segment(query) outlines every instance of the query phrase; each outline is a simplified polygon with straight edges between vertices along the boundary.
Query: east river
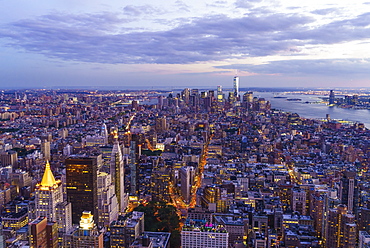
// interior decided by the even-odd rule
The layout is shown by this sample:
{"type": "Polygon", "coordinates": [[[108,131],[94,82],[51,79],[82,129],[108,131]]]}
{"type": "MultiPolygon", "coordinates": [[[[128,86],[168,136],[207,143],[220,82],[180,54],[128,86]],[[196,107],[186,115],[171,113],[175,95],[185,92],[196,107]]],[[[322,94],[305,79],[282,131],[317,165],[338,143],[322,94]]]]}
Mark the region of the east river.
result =
{"type": "Polygon", "coordinates": [[[335,107],[330,107],[323,103],[319,103],[322,101],[317,95],[291,94],[285,94],[274,92],[254,92],[253,95],[260,98],[264,98],[271,102],[271,108],[277,109],[288,112],[296,113],[305,118],[322,119],[326,118],[326,114],[329,114],[331,119],[337,119],[350,121],[364,123],[367,128],[370,129],[370,110],[347,109],[335,107]],[[301,99],[301,101],[289,101],[286,99],[295,99],[293,98],[301,99]],[[287,97],[285,98],[275,98],[275,96],[282,97],[287,97]]]}

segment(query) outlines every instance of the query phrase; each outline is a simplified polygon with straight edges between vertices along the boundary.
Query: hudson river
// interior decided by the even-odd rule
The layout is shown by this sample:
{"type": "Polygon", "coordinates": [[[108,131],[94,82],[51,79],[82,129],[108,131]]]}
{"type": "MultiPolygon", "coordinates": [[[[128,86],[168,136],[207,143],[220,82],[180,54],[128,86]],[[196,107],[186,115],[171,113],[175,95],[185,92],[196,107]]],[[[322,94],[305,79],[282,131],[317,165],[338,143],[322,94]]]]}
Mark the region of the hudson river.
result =
{"type": "Polygon", "coordinates": [[[253,95],[258,97],[263,98],[271,102],[271,108],[277,109],[288,112],[296,113],[305,118],[323,119],[326,118],[326,114],[329,114],[331,119],[339,119],[363,123],[365,124],[366,128],[370,129],[370,110],[366,110],[346,109],[335,107],[330,107],[323,103],[319,103],[321,99],[314,95],[292,94],[286,94],[267,92],[254,92],[253,95]],[[287,101],[287,99],[292,99],[294,98],[302,99],[299,101],[287,101]],[[287,98],[274,98],[274,96],[281,96],[287,98]]]}

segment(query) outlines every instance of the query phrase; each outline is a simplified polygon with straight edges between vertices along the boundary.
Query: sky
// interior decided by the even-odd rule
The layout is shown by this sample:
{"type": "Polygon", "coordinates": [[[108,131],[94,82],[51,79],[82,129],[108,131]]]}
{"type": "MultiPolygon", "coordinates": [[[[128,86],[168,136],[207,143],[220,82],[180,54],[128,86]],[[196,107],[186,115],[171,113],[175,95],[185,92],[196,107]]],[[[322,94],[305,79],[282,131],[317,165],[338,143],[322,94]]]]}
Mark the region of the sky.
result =
{"type": "Polygon", "coordinates": [[[102,1],[92,0],[37,0],[0,0],[0,88],[110,87],[120,88],[197,87],[232,87],[232,80],[235,75],[240,76],[240,87],[321,87],[325,88],[346,87],[370,87],[370,0],[312,0],[308,1],[296,0],[222,0],[216,1],[182,0],[139,0],[135,1],[119,0],[102,1]]]}

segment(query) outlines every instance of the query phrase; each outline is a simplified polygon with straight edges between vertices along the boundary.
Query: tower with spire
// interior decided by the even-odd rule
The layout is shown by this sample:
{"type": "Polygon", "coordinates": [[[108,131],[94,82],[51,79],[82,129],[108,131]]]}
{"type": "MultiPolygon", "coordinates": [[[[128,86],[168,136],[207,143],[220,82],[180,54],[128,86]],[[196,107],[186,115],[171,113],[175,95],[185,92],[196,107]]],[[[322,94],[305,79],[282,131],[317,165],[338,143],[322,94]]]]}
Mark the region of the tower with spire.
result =
{"type": "Polygon", "coordinates": [[[36,217],[46,217],[48,222],[56,222],[58,227],[58,234],[60,242],[64,234],[68,232],[72,229],[71,208],[71,204],[65,201],[63,197],[63,188],[61,180],[56,180],[51,170],[49,162],[47,161],[45,166],[45,170],[41,182],[36,185],[35,196],[35,211],[36,217]]]}
{"type": "Polygon", "coordinates": [[[56,180],[50,168],[49,162],[47,160],[44,173],[42,179],[40,183],[36,185],[35,198],[36,216],[40,216],[45,217],[50,221],[56,221],[56,215],[55,210],[57,204],[63,201],[63,192],[61,182],[60,180],[56,180]]]}
{"type": "Polygon", "coordinates": [[[124,166],[121,149],[119,143],[118,138],[118,134],[117,130],[113,130],[114,138],[114,142],[111,156],[110,167],[110,172],[113,183],[114,181],[115,188],[115,192],[119,206],[119,212],[124,212],[124,211],[127,206],[127,195],[125,194],[124,181],[124,166]]]}

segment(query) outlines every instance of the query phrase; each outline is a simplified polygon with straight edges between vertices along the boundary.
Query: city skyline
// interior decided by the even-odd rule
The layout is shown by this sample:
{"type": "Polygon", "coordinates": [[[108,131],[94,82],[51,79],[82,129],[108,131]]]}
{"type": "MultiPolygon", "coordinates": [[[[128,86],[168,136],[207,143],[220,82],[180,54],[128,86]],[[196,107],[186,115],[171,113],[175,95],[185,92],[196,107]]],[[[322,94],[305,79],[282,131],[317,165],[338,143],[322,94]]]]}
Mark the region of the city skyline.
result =
{"type": "Polygon", "coordinates": [[[3,1],[3,12],[0,17],[0,51],[2,55],[0,88],[46,88],[83,86],[134,87],[138,88],[158,86],[169,87],[187,87],[197,85],[204,87],[219,85],[232,88],[231,78],[236,75],[241,76],[240,87],[365,87],[369,85],[370,52],[369,48],[370,34],[368,25],[370,16],[370,3],[365,1],[341,2],[331,0],[303,2],[243,0],[223,1],[172,1],[164,4],[159,1],[145,1],[136,4],[114,1],[109,2],[65,1],[57,2],[39,1],[37,5],[28,1],[8,2],[3,1]]]}

